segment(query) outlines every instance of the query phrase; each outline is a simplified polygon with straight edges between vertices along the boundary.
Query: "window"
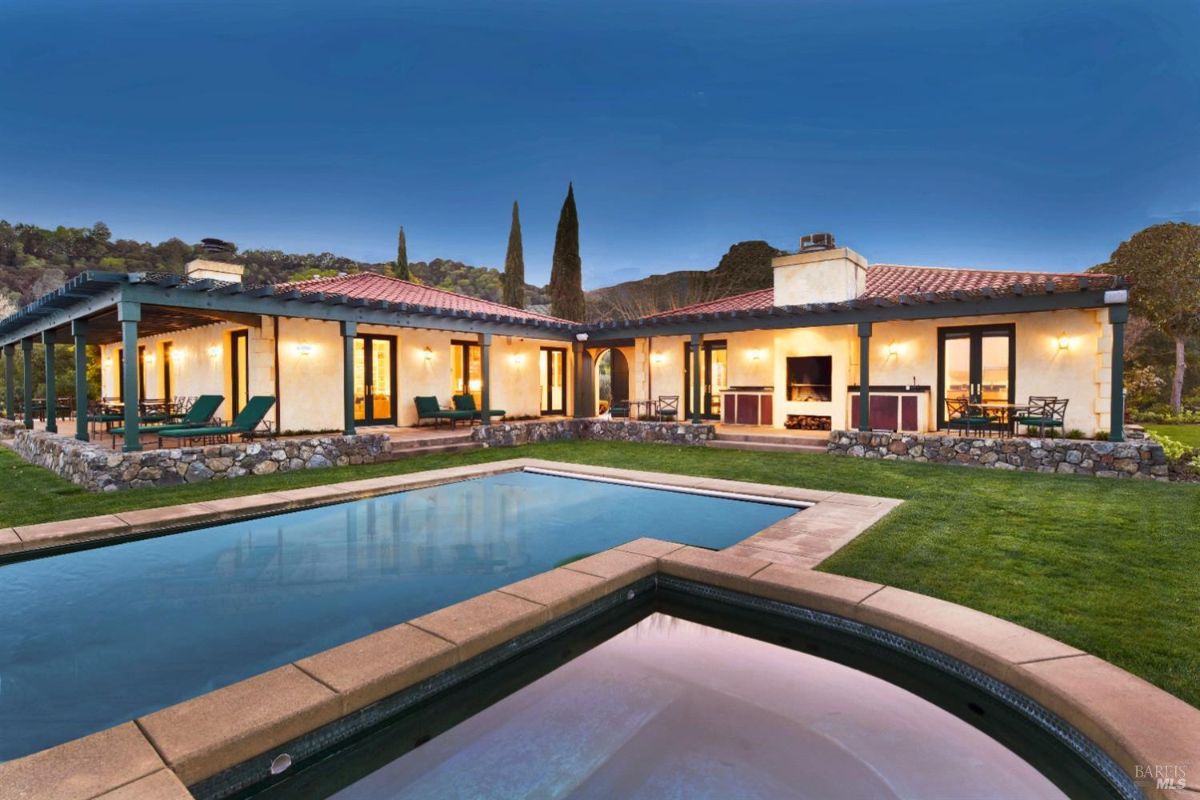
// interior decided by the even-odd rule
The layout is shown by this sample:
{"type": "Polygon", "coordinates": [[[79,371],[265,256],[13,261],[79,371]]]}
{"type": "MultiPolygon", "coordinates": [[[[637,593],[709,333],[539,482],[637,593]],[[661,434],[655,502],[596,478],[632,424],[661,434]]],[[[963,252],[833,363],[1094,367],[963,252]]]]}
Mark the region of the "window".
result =
{"type": "Polygon", "coordinates": [[[231,372],[232,416],[236,417],[248,400],[249,371],[248,366],[248,331],[243,330],[233,332],[230,339],[231,349],[231,372]]]}
{"type": "Polygon", "coordinates": [[[172,372],[172,363],[171,359],[172,351],[172,344],[169,340],[162,343],[162,351],[161,356],[162,360],[163,394],[163,398],[169,402],[173,399],[172,372]]]}
{"type": "Polygon", "coordinates": [[[541,410],[543,414],[564,414],[566,409],[566,350],[559,348],[542,348],[539,365],[540,381],[541,410]]]}

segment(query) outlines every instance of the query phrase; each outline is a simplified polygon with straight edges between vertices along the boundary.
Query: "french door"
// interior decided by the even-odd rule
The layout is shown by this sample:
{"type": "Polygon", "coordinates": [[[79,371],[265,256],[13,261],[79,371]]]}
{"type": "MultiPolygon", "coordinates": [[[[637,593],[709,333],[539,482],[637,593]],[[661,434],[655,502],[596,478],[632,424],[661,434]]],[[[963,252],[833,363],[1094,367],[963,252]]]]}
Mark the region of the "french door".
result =
{"type": "Polygon", "coordinates": [[[396,420],[396,342],[395,337],[365,334],[354,337],[354,401],[355,423],[364,425],[381,424],[395,424],[396,420]]]}
{"type": "Polygon", "coordinates": [[[566,350],[561,348],[542,348],[539,367],[540,378],[541,414],[546,415],[561,415],[566,413],[566,350]]]}
{"type": "Polygon", "coordinates": [[[242,330],[231,333],[231,358],[230,362],[232,399],[231,414],[231,419],[237,416],[248,401],[249,381],[248,331],[242,330]]]}
{"type": "Polygon", "coordinates": [[[947,400],[966,400],[973,403],[1015,403],[1016,379],[1015,324],[938,328],[938,397],[937,414],[938,428],[944,427],[947,420],[947,400]]]}
{"type": "MultiPolygon", "coordinates": [[[[702,392],[700,414],[703,419],[721,419],[721,392],[728,390],[727,349],[727,342],[723,340],[702,341],[700,357],[702,392]]],[[[690,418],[692,414],[692,385],[690,344],[684,343],[684,418],[690,418]]]]}
{"type": "Polygon", "coordinates": [[[472,395],[478,409],[482,407],[482,361],[480,345],[476,342],[460,341],[451,341],[451,380],[453,395],[472,395]]]}

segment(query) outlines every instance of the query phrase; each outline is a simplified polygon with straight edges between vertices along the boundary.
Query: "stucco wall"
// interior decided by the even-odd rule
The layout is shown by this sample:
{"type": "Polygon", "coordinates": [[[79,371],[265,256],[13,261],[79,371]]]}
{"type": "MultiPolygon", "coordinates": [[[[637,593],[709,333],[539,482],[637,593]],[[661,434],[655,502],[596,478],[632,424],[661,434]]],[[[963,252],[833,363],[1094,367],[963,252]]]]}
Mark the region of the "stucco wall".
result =
{"type": "MultiPolygon", "coordinates": [[[[871,337],[871,385],[930,385],[921,414],[931,428],[936,424],[937,348],[938,328],[1013,322],[1016,326],[1016,399],[1020,403],[1030,395],[1053,395],[1069,398],[1065,427],[1091,433],[1109,428],[1111,348],[1111,328],[1104,310],[1067,310],[1041,313],[876,323],[871,337]],[[1066,350],[1058,348],[1060,335],[1069,344],[1066,350]]],[[[850,398],[845,387],[858,383],[859,357],[856,326],[828,327],[704,335],[704,340],[727,340],[730,385],[774,385],[774,426],[781,427],[788,414],[830,416],[833,429],[849,427],[850,398]],[[786,360],[788,356],[827,355],[832,357],[834,396],[831,402],[791,402],[786,399],[786,360]],[[757,362],[750,357],[751,351],[763,355],[757,362]]],[[[638,340],[639,379],[635,381],[637,399],[683,393],[683,347],[690,337],[672,336],[638,340]],[[650,381],[644,377],[648,360],[650,381]]]]}

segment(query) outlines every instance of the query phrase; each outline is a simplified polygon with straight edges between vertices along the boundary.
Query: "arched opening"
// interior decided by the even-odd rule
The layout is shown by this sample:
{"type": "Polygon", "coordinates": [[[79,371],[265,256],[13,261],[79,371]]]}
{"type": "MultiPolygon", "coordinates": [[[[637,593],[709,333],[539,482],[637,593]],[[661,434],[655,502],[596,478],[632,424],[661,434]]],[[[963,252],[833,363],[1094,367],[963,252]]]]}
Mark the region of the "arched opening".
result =
{"type": "Polygon", "coordinates": [[[606,349],[595,359],[595,376],[596,406],[597,414],[607,413],[614,401],[629,401],[629,367],[627,357],[619,349],[606,349]]]}

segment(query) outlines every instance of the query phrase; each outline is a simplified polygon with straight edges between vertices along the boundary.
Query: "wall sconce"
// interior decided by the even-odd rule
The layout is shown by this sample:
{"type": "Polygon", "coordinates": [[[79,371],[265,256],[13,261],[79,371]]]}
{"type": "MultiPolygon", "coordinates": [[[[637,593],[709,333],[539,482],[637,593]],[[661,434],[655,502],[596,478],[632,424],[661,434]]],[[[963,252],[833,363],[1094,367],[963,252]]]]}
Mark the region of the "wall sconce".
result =
{"type": "Polygon", "coordinates": [[[186,356],[186,351],[180,348],[172,347],[170,351],[170,358],[171,362],[177,364],[183,362],[186,356]]]}
{"type": "Polygon", "coordinates": [[[207,350],[209,357],[213,359],[217,359],[221,354],[222,350],[219,345],[211,345],[207,350]]]}
{"type": "Polygon", "coordinates": [[[1067,351],[1070,347],[1070,339],[1065,334],[1061,334],[1056,340],[1057,349],[1060,351],[1067,351]]]}
{"type": "Polygon", "coordinates": [[[309,357],[314,351],[314,346],[306,342],[295,345],[295,350],[296,354],[302,357],[309,357]]]}
{"type": "Polygon", "coordinates": [[[650,356],[650,360],[652,364],[659,365],[665,363],[666,357],[664,353],[660,352],[653,352],[650,356]]]}
{"type": "Polygon", "coordinates": [[[509,360],[512,365],[517,367],[521,367],[525,362],[525,355],[519,353],[517,354],[512,354],[509,356],[509,360]]]}
{"type": "Polygon", "coordinates": [[[422,353],[423,359],[427,364],[431,363],[434,357],[434,353],[430,346],[426,346],[422,353]]]}
{"type": "Polygon", "coordinates": [[[749,350],[748,353],[749,359],[753,362],[761,362],[765,357],[765,351],[762,349],[755,348],[749,350]]]}
{"type": "Polygon", "coordinates": [[[896,358],[900,352],[900,346],[894,341],[887,345],[885,352],[886,358],[896,358]]]}
{"type": "Polygon", "coordinates": [[[153,367],[156,362],[156,358],[155,354],[151,353],[146,353],[143,358],[143,362],[144,366],[149,367],[153,367]]]}

